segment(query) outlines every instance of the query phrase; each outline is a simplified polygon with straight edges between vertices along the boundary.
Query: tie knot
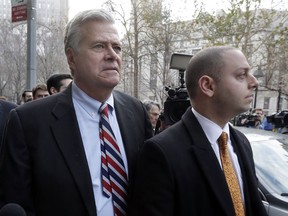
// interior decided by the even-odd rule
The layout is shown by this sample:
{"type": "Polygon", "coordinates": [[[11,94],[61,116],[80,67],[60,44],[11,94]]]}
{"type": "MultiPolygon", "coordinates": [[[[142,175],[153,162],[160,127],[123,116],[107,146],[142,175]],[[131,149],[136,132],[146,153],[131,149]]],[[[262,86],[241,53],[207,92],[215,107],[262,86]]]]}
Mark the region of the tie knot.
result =
{"type": "Polygon", "coordinates": [[[222,133],[218,139],[218,144],[219,142],[220,147],[226,145],[227,145],[228,135],[226,132],[222,132],[222,133]]]}
{"type": "Polygon", "coordinates": [[[102,103],[99,109],[99,113],[102,114],[106,115],[107,117],[108,113],[108,104],[106,103],[102,103]]]}

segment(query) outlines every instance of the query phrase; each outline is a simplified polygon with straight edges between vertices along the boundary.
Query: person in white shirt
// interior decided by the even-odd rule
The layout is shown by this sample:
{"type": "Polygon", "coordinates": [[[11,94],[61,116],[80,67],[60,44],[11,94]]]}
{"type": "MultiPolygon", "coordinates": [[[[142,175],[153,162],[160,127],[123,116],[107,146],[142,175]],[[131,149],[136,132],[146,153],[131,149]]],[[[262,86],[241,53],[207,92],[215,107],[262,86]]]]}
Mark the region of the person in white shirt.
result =
{"type": "Polygon", "coordinates": [[[152,128],[145,108],[141,101],[114,89],[120,81],[121,77],[122,61],[121,57],[122,47],[119,35],[113,17],[106,11],[99,9],[80,12],[67,24],[64,42],[67,59],[73,78],[72,83],[63,91],[45,98],[21,105],[11,112],[5,132],[0,154],[0,207],[8,203],[16,203],[23,207],[28,216],[103,216],[126,215],[129,209],[130,197],[130,186],[133,182],[138,151],[142,148],[144,141],[152,136],[152,128]],[[114,170],[108,165],[109,178],[112,194],[104,194],[104,181],[108,181],[105,174],[104,160],[110,161],[113,157],[119,160],[113,160],[115,168],[121,157],[122,169],[117,173],[125,174],[125,189],[121,195],[122,200],[117,200],[115,194],[119,192],[116,177],[111,174],[114,170]],[[117,154],[102,154],[102,140],[112,143],[101,135],[108,124],[100,130],[100,119],[108,121],[113,133],[113,146],[109,150],[117,147],[117,154]],[[100,107],[108,104],[109,108],[106,116],[100,118],[100,107]],[[121,206],[116,204],[121,202],[121,206]]]}
{"type": "Polygon", "coordinates": [[[254,91],[258,84],[256,78],[251,74],[250,67],[244,54],[238,49],[227,46],[217,46],[204,49],[192,57],[185,72],[185,81],[192,108],[187,110],[179,121],[147,141],[140,153],[137,170],[134,183],[132,201],[132,215],[143,216],[206,216],[210,215],[233,216],[267,216],[258,192],[257,183],[251,147],[249,142],[244,135],[232,127],[228,122],[235,116],[248,110],[254,97],[254,91]],[[234,174],[224,174],[224,166],[228,166],[220,158],[220,136],[224,131],[228,137],[228,158],[230,167],[234,174]],[[233,175],[233,184],[230,188],[230,180],[233,175]],[[233,196],[236,187],[237,196],[233,196]]]}

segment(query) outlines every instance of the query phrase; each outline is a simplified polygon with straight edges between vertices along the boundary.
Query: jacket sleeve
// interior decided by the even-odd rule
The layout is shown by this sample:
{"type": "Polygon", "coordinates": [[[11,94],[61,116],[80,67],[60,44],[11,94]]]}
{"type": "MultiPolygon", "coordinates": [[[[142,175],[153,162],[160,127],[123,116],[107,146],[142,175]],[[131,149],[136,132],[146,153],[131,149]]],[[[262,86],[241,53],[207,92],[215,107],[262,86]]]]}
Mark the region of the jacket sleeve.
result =
{"type": "Polygon", "coordinates": [[[173,181],[172,174],[169,167],[169,163],[165,156],[165,155],[161,148],[151,141],[146,141],[146,142],[141,152],[139,157],[135,180],[134,185],[132,189],[132,202],[131,207],[132,211],[131,215],[136,216],[164,216],[162,215],[169,216],[173,215],[174,203],[173,199],[174,195],[174,186],[173,181]]]}
{"type": "Polygon", "coordinates": [[[9,117],[4,134],[3,141],[1,145],[0,156],[0,203],[1,207],[6,204],[11,202],[16,203],[22,206],[29,215],[34,215],[33,210],[32,194],[31,183],[31,166],[32,166],[30,158],[27,144],[25,141],[25,134],[18,115],[16,110],[12,110],[9,117]]]}

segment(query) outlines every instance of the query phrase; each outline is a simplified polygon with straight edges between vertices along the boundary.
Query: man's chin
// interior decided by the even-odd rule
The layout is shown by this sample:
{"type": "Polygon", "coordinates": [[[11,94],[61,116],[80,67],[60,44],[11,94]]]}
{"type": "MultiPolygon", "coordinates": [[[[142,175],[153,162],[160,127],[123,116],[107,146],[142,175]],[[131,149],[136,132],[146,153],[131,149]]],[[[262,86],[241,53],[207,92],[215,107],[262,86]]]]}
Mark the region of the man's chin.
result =
{"type": "Polygon", "coordinates": [[[120,80],[116,79],[114,80],[110,80],[106,83],[106,87],[110,88],[114,88],[115,87],[119,84],[120,80]]]}

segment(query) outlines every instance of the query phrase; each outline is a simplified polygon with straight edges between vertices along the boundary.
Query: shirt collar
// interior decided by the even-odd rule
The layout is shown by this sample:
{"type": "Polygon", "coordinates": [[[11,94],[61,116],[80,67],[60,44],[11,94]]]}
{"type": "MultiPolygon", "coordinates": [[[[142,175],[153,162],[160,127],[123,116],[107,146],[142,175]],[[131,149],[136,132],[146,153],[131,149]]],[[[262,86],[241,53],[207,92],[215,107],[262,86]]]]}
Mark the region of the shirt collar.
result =
{"type": "MultiPolygon", "coordinates": [[[[82,90],[73,82],[72,85],[72,98],[78,102],[90,115],[94,116],[98,114],[98,111],[102,103],[97,100],[94,99],[88,95],[82,90]]],[[[113,108],[114,111],[114,101],[113,94],[111,94],[109,98],[104,102],[110,105],[109,106],[113,108]]]]}
{"type": "Polygon", "coordinates": [[[195,116],[200,124],[206,135],[206,136],[211,144],[216,143],[222,132],[226,132],[228,135],[228,140],[230,136],[229,130],[229,126],[228,122],[227,125],[226,123],[223,129],[218,125],[212,121],[205,117],[199,113],[193,108],[192,107],[192,111],[195,116]]]}

